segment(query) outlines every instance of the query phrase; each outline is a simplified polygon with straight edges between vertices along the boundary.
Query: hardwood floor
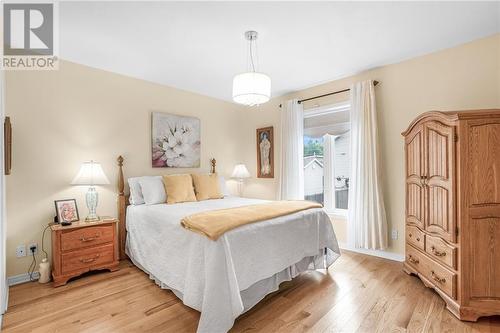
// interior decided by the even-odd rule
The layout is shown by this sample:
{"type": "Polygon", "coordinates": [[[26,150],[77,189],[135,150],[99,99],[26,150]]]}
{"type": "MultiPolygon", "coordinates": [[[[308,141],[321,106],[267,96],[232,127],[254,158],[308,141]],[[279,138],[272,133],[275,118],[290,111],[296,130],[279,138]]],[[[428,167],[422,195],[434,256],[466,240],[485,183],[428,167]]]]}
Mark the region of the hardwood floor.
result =
{"type": "MultiPolygon", "coordinates": [[[[231,332],[491,332],[500,332],[500,317],[482,318],[476,323],[461,322],[445,309],[445,303],[432,290],[425,288],[418,278],[403,273],[401,263],[344,251],[343,256],[327,271],[306,272],[294,280],[283,284],[279,292],[270,295],[255,307],[237,320],[231,332]]],[[[92,274],[76,279],[65,286],[57,288],[36,283],[27,283],[10,288],[9,308],[4,317],[3,332],[164,332],[195,332],[200,313],[183,305],[172,292],[160,289],[141,271],[126,261],[121,261],[121,271],[92,274]]]]}

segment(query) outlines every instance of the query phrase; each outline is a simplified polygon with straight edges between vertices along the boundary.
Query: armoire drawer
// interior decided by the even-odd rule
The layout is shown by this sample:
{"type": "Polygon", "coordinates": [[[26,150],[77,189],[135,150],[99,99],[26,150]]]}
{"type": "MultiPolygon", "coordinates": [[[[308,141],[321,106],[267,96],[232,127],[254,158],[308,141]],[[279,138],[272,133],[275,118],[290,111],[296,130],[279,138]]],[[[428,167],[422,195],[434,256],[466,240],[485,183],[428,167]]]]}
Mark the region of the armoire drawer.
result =
{"type": "Polygon", "coordinates": [[[456,253],[457,249],[455,247],[451,246],[445,242],[440,238],[427,235],[426,237],[425,250],[430,256],[432,258],[454,269],[457,269],[456,260],[456,253]]]}
{"type": "Polygon", "coordinates": [[[450,271],[424,254],[408,245],[406,248],[406,261],[413,267],[424,277],[432,283],[436,287],[441,290],[449,296],[456,299],[456,274],[450,271]]]}
{"type": "Polygon", "coordinates": [[[425,249],[425,235],[418,227],[412,226],[407,226],[406,236],[407,242],[416,247],[424,251],[425,249]]]}

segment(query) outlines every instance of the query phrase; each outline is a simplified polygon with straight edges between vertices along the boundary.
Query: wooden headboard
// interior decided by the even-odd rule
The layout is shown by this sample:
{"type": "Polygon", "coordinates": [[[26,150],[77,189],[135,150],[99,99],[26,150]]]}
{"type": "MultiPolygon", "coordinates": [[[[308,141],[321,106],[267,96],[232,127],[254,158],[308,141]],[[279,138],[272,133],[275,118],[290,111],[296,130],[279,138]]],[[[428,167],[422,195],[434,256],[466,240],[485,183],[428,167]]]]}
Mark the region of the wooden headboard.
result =
{"type": "MultiPolygon", "coordinates": [[[[119,221],[118,225],[119,231],[119,254],[120,260],[128,258],[125,252],[125,246],[127,233],[126,226],[126,211],[129,204],[129,195],[125,195],[125,182],[123,172],[124,157],[120,155],[117,159],[119,169],[118,180],[118,217],[119,221]]],[[[210,161],[210,173],[216,173],[216,159],[212,158],[210,161]]]]}

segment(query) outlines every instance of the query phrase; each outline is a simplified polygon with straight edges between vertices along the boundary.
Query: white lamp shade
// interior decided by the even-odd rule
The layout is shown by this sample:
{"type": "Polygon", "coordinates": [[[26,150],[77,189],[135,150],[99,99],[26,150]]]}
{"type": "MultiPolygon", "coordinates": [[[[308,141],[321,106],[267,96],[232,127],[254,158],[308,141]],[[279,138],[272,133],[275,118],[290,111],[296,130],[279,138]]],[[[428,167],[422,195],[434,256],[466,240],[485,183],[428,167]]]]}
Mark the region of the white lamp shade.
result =
{"type": "Polygon", "coordinates": [[[235,76],[233,80],[233,98],[234,102],[250,106],[266,103],[270,99],[271,93],[271,81],[270,77],[262,73],[252,72],[247,72],[235,76]]]}
{"type": "Polygon", "coordinates": [[[81,167],[78,173],[71,183],[73,185],[91,185],[89,186],[97,185],[101,185],[110,184],[109,180],[104,173],[102,168],[100,164],[93,161],[88,162],[84,162],[81,167]]]}
{"type": "Polygon", "coordinates": [[[233,178],[242,179],[251,177],[249,172],[244,164],[237,164],[234,169],[231,177],[233,178]]]}

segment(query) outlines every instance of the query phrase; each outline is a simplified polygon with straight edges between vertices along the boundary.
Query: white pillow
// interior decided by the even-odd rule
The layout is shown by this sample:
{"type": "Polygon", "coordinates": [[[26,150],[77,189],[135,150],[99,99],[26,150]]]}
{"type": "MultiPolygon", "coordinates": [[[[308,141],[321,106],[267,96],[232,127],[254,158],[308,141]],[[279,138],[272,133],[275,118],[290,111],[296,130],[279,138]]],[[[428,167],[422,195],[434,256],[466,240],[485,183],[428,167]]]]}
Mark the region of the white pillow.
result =
{"type": "Polygon", "coordinates": [[[219,176],[219,184],[220,190],[224,197],[229,196],[229,193],[227,189],[225,180],[223,176],[219,176]]]}
{"type": "Polygon", "coordinates": [[[146,205],[150,205],[164,203],[166,202],[166,194],[164,185],[161,176],[150,176],[146,177],[140,177],[139,182],[141,188],[144,201],[146,205]]]}
{"type": "Polygon", "coordinates": [[[145,203],[139,181],[139,180],[144,177],[132,177],[134,178],[129,178],[128,181],[130,192],[129,202],[133,205],[140,205],[145,203]]]}

